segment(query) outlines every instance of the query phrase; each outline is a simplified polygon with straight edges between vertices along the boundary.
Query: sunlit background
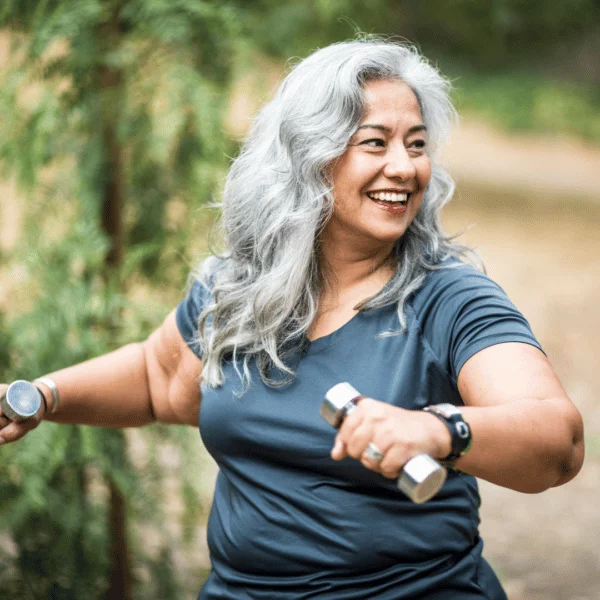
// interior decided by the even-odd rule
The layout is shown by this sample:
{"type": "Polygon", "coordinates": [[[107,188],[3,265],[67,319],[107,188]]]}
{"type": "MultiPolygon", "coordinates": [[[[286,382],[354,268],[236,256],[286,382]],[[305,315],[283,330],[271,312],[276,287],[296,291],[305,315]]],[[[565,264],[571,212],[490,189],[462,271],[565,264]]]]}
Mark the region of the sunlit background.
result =
{"type": "MultiPolygon", "coordinates": [[[[220,239],[213,228],[222,180],[256,109],[268,99],[289,65],[324,44],[353,37],[357,31],[395,36],[414,42],[452,81],[461,120],[443,159],[458,183],[455,197],[445,210],[444,227],[481,252],[489,272],[524,313],[586,423],[587,458],[580,476],[563,487],[530,497],[482,482],[482,528],[486,556],[501,578],[511,600],[597,600],[600,596],[600,521],[596,504],[600,489],[600,309],[600,9],[594,0],[521,2],[517,0],[404,1],[384,0],[181,0],[169,3],[163,0],[5,0],[0,15],[0,381],[34,377],[144,338],[182,298],[190,268],[220,239]]],[[[45,424],[19,443],[0,449],[0,598],[67,600],[195,599],[209,565],[204,530],[216,467],[200,446],[198,431],[156,425],[128,432],[45,424]]]]}

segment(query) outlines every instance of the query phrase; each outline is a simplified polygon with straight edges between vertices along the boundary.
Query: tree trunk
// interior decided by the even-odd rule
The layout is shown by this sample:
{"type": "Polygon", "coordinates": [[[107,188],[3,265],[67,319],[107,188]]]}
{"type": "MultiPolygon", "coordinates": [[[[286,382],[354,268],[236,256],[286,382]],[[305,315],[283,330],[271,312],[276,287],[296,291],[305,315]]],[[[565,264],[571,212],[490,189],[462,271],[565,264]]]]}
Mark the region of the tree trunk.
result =
{"type": "Polygon", "coordinates": [[[131,570],[126,532],[126,505],[124,497],[111,480],[110,483],[110,509],[111,553],[112,563],[110,573],[109,586],[105,596],[106,600],[132,600],[131,570]]]}
{"type": "MultiPolygon", "coordinates": [[[[117,129],[122,107],[122,72],[103,63],[99,68],[98,77],[100,101],[100,113],[104,151],[104,164],[101,219],[102,227],[110,242],[110,247],[106,259],[108,275],[119,267],[124,255],[124,232],[123,215],[125,195],[123,156],[123,149],[117,133],[117,129]]],[[[113,481],[109,478],[110,500],[109,520],[111,553],[111,564],[109,585],[105,596],[105,600],[132,600],[132,578],[127,533],[127,508],[125,498],[113,481]]],[[[106,41],[107,48],[114,48],[118,46],[122,33],[117,15],[104,26],[100,37],[106,41]]]]}
{"type": "Polygon", "coordinates": [[[102,211],[102,227],[110,240],[110,248],[106,258],[107,267],[119,267],[124,255],[124,237],[123,214],[124,203],[123,158],[122,146],[117,136],[116,123],[119,117],[121,100],[121,72],[104,65],[100,69],[99,80],[101,92],[102,136],[105,154],[104,159],[104,169],[102,211]]]}

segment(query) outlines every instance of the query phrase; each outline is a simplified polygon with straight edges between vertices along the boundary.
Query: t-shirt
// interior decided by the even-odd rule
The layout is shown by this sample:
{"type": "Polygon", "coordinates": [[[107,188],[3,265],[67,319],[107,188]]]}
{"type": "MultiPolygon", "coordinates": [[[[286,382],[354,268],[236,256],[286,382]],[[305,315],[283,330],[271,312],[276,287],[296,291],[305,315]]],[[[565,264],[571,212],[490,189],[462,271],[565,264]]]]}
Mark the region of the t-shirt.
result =
{"type": "MultiPolygon", "coordinates": [[[[430,271],[420,289],[406,302],[407,329],[403,334],[380,337],[381,333],[400,330],[396,303],[359,313],[336,331],[306,344],[292,360],[297,375],[291,383],[279,388],[264,385],[255,365],[251,364],[252,384],[240,398],[241,383],[231,362],[224,361],[225,383],[214,390],[203,383],[199,423],[202,440],[219,467],[207,535],[213,570],[199,596],[201,600],[232,598],[295,600],[311,598],[364,600],[506,598],[496,578],[481,556],[482,544],[478,534],[480,500],[475,477],[453,470],[439,493],[425,504],[415,505],[397,489],[394,482],[363,467],[360,462],[349,458],[336,462],[329,457],[336,432],[320,415],[319,407],[329,387],[346,380],[364,395],[413,411],[441,402],[463,404],[456,385],[461,367],[472,355],[486,347],[503,342],[523,342],[540,348],[526,320],[498,285],[471,266],[453,262],[459,266],[430,271]]],[[[196,341],[197,317],[211,292],[196,281],[176,312],[180,333],[199,357],[203,355],[196,341]]]]}

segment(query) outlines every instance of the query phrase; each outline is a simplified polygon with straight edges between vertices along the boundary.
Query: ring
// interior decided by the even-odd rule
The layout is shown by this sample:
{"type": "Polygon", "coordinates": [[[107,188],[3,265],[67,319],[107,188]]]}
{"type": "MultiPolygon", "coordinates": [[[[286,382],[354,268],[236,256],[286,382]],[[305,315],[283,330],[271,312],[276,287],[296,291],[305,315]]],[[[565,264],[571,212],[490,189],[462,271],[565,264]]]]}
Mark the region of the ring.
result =
{"type": "Polygon", "coordinates": [[[376,462],[380,462],[384,459],[384,454],[375,444],[370,442],[364,452],[364,455],[368,458],[376,462]]]}

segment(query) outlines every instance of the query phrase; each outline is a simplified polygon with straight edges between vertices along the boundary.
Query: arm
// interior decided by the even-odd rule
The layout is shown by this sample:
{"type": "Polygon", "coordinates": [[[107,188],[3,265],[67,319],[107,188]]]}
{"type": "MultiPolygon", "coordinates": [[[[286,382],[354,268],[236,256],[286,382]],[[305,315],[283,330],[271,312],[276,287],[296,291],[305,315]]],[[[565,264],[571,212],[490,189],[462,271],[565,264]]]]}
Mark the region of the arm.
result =
{"type": "Polygon", "coordinates": [[[581,468],[584,456],[583,423],[579,412],[568,397],[544,354],[532,346],[516,343],[507,343],[493,346],[480,351],[468,360],[461,370],[458,379],[459,392],[465,404],[463,415],[473,430],[473,445],[467,454],[456,461],[456,467],[462,471],[518,491],[534,493],[565,483],[574,477],[581,468]]]}
{"type": "MultiPolygon", "coordinates": [[[[143,343],[129,344],[110,353],[47,375],[55,381],[60,393],[60,406],[54,415],[42,415],[46,419],[61,423],[72,423],[114,427],[140,426],[158,420],[163,422],[196,425],[200,399],[199,378],[203,364],[189,348],[180,335],[173,310],[158,329],[143,343]]],[[[8,442],[17,440],[38,424],[41,418],[24,424],[6,423],[5,417],[0,417],[0,437],[8,442]]],[[[37,384],[48,399],[49,391],[43,384],[37,384]]]]}
{"type": "MultiPolygon", "coordinates": [[[[467,454],[455,462],[459,470],[516,490],[533,493],[564,483],[576,475],[583,462],[583,427],[580,414],[569,399],[543,353],[535,347],[535,339],[525,318],[510,301],[502,289],[485,275],[464,264],[459,268],[438,270],[430,275],[413,301],[413,309],[422,333],[438,362],[457,383],[458,391],[465,406],[463,415],[472,428],[473,444],[467,454]]],[[[346,452],[358,459],[370,440],[386,453],[380,465],[363,458],[363,464],[392,478],[407,460],[419,452],[425,452],[436,458],[443,458],[450,453],[450,435],[443,423],[433,415],[419,411],[407,411],[392,406],[369,408],[370,400],[362,409],[369,409],[369,415],[358,410],[348,417],[340,432],[344,444],[355,438],[347,448],[334,449],[334,459],[346,452]],[[359,423],[361,415],[367,419],[364,424],[359,423]],[[386,426],[383,413],[387,414],[388,422],[386,426]]]]}
{"type": "MultiPolygon", "coordinates": [[[[543,353],[532,346],[520,343],[505,343],[489,347],[477,353],[466,362],[459,374],[458,386],[465,405],[463,413],[472,430],[473,444],[468,453],[456,461],[457,469],[505,487],[524,492],[535,493],[567,482],[577,474],[583,462],[583,427],[580,414],[568,398],[543,353]]],[[[395,478],[406,461],[421,451],[441,459],[450,452],[450,436],[444,425],[434,416],[426,412],[405,410],[376,400],[365,399],[343,423],[332,451],[332,457],[338,460],[348,455],[361,460],[365,466],[390,478],[395,478]],[[386,455],[380,464],[363,456],[369,441],[375,443],[386,455]]]]}

